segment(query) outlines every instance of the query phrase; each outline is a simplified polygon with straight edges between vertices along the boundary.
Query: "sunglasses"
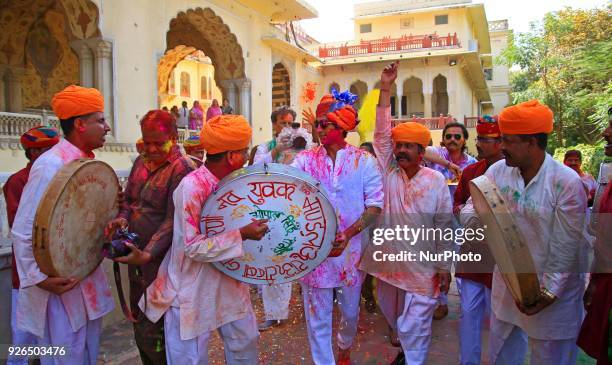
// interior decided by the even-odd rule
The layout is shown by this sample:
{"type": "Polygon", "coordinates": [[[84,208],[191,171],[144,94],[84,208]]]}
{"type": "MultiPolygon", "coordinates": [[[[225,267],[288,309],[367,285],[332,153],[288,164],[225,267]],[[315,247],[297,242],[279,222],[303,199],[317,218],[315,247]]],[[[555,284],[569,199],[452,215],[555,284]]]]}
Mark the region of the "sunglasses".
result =
{"type": "Polygon", "coordinates": [[[325,119],[321,119],[323,120],[319,120],[315,121],[315,128],[319,128],[324,129],[331,125],[334,126],[335,126],[335,124],[325,119]]]}
{"type": "Polygon", "coordinates": [[[463,138],[462,134],[453,134],[447,133],[449,134],[445,134],[445,139],[449,140],[453,138],[456,140],[461,140],[462,136],[463,138]]]}

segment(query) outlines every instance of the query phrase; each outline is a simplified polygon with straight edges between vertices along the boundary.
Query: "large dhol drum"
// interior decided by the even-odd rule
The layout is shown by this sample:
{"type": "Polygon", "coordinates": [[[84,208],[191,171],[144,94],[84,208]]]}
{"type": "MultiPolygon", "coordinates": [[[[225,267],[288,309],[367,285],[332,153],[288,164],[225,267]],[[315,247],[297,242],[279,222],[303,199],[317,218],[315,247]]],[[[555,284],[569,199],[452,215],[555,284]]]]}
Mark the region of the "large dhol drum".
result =
{"type": "Polygon", "coordinates": [[[203,207],[200,224],[202,233],[210,237],[247,225],[254,219],[268,219],[269,232],[259,241],[246,240],[243,244],[245,256],[220,262],[214,264],[219,270],[240,281],[256,284],[276,284],[289,282],[299,279],[311,271],[327,258],[335,238],[337,224],[334,209],[315,179],[303,172],[289,166],[278,164],[264,164],[247,167],[236,171],[220,181],[215,192],[209,196],[203,207]]]}
{"type": "Polygon", "coordinates": [[[117,215],[117,197],[120,187],[116,174],[108,164],[100,161],[88,159],[80,159],[68,163],[53,177],[37,210],[33,227],[33,248],[34,256],[42,272],[50,276],[82,279],[95,270],[102,260],[103,231],[107,222],[117,215]]]}
{"type": "Polygon", "coordinates": [[[516,301],[527,306],[534,304],[540,292],[540,287],[534,263],[530,252],[523,235],[515,221],[496,185],[483,175],[470,181],[470,192],[474,207],[486,229],[486,240],[500,272],[509,290],[516,301]]]}

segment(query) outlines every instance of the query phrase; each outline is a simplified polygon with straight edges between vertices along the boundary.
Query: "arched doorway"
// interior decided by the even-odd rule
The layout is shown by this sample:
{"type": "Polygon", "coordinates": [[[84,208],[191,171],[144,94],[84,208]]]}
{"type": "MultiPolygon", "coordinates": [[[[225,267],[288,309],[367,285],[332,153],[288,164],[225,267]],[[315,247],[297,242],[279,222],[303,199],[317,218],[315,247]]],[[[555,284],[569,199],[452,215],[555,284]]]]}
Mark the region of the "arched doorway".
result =
{"type": "Polygon", "coordinates": [[[3,30],[0,34],[0,110],[21,113],[36,113],[50,109],[50,102],[54,94],[70,84],[77,84],[88,87],[97,87],[105,97],[105,115],[113,128],[112,81],[112,43],[103,39],[99,27],[99,12],[97,6],[90,0],[34,0],[32,1],[5,1],[0,8],[0,15],[3,30]]]}
{"type": "Polygon", "coordinates": [[[272,73],[272,111],[281,106],[290,106],[290,84],[289,73],[285,67],[282,63],[278,63],[274,65],[272,73]]]}
{"type": "Polygon", "coordinates": [[[424,115],[424,100],[422,80],[413,76],[405,80],[403,86],[403,94],[401,103],[402,105],[402,116],[412,117],[413,116],[422,118],[424,115]]]}
{"type": "Polygon", "coordinates": [[[432,105],[432,117],[444,116],[448,115],[448,109],[449,101],[447,89],[447,78],[440,74],[434,78],[433,82],[432,105]]]}
{"type": "MultiPolygon", "coordinates": [[[[251,82],[246,78],[244,60],[241,47],[238,43],[236,37],[218,15],[210,8],[198,8],[178,13],[176,17],[171,20],[169,29],[166,35],[167,51],[158,66],[158,96],[167,93],[170,73],[185,56],[196,50],[202,51],[210,60],[214,68],[214,76],[208,88],[213,90],[212,81],[222,89],[223,98],[227,98],[235,112],[244,115],[250,122],[251,118],[251,82]]],[[[200,85],[201,80],[197,80],[200,85]]]]}
{"type": "MultiPolygon", "coordinates": [[[[391,85],[390,92],[390,100],[391,112],[391,116],[395,118],[399,118],[400,117],[399,112],[400,109],[398,104],[397,91],[397,86],[395,82],[391,85]]],[[[374,86],[374,89],[380,89],[380,81],[377,81],[374,86]]]]}
{"type": "Polygon", "coordinates": [[[363,99],[367,94],[368,90],[368,87],[366,83],[360,80],[358,80],[351,84],[351,85],[349,89],[350,92],[358,96],[357,100],[354,105],[355,109],[358,111],[362,105],[363,99]]]}

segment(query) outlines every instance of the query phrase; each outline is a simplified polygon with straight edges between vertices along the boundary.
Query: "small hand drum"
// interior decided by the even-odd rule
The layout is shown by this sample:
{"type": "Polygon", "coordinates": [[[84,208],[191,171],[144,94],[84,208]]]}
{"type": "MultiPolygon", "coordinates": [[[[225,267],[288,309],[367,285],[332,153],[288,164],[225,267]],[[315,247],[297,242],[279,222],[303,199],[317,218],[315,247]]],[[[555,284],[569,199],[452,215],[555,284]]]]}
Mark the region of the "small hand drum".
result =
{"type": "Polygon", "coordinates": [[[261,241],[246,240],[243,244],[245,256],[220,262],[214,264],[219,270],[240,281],[256,284],[278,284],[297,280],[316,268],[328,256],[335,238],[337,224],[334,209],[315,179],[303,172],[289,166],[278,164],[264,164],[247,167],[236,171],[220,181],[215,192],[205,202],[201,217],[201,232],[210,237],[242,227],[257,219],[268,219],[269,231],[261,241]]]}

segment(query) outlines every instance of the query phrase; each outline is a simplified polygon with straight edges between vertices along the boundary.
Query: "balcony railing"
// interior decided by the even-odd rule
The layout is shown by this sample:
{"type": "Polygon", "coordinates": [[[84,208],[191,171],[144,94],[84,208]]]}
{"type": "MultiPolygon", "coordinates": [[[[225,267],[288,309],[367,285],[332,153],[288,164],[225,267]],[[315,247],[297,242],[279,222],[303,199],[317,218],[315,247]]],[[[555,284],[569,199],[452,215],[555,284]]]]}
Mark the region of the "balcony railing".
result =
{"type": "MultiPolygon", "coordinates": [[[[453,122],[457,122],[457,119],[451,116],[445,117],[424,118],[418,117],[406,118],[392,119],[392,125],[395,126],[402,123],[410,121],[419,123],[424,125],[431,130],[442,129],[449,123],[453,122]]],[[[475,128],[477,123],[478,117],[464,117],[463,124],[468,128],[475,128]]]]}
{"type": "Polygon", "coordinates": [[[446,36],[440,36],[436,34],[422,35],[405,35],[399,38],[385,38],[367,41],[362,41],[358,44],[351,45],[347,44],[338,46],[327,46],[319,47],[319,57],[324,58],[363,55],[392,52],[403,52],[420,51],[430,49],[460,48],[460,43],[455,32],[452,36],[450,33],[446,36]]]}
{"type": "Polygon", "coordinates": [[[0,136],[4,136],[19,137],[28,130],[39,125],[49,125],[54,127],[59,130],[59,119],[53,115],[49,115],[43,110],[41,114],[27,113],[20,113],[0,112],[0,136]]]}

